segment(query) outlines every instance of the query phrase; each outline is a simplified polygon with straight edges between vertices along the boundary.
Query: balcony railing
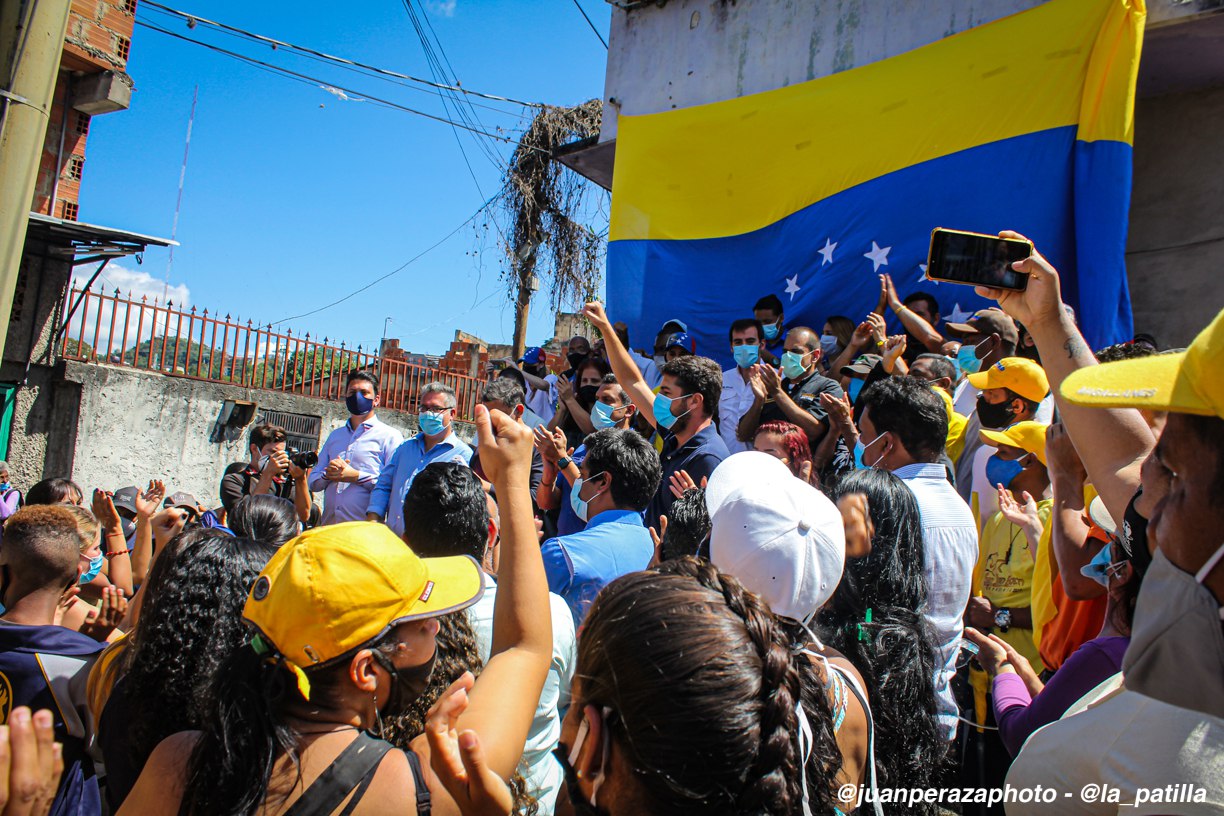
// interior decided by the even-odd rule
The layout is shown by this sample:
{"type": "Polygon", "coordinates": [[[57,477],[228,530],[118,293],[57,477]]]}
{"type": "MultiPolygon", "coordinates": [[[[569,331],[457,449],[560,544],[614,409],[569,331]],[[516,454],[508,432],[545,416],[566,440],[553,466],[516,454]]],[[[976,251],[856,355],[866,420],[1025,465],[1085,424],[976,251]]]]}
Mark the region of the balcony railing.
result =
{"type": "Polygon", "coordinates": [[[171,300],[163,304],[121,295],[118,289],[109,294],[71,287],[64,312],[81,299],[64,332],[59,351],[63,359],[110,364],[186,378],[327,399],[343,398],[346,375],[355,368],[379,372],[382,407],[416,413],[422,386],[440,380],[456,390],[459,418],[471,420],[485,382],[481,379],[397,360],[385,359],[369,351],[312,339],[309,333],[296,337],[290,329],[282,333],[265,326],[211,315],[207,309],[177,309],[171,300]]]}

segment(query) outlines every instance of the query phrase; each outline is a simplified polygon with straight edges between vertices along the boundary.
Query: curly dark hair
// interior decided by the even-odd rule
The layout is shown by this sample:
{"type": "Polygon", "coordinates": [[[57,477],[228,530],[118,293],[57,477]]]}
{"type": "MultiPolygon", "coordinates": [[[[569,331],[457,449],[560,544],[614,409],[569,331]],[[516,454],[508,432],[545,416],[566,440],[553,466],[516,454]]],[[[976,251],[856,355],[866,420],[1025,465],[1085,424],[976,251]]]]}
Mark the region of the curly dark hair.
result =
{"type": "Polygon", "coordinates": [[[661,558],[665,561],[685,556],[708,555],[708,538],[711,528],[711,522],[705,500],[705,488],[696,487],[687,489],[682,496],[673,502],[667,514],[667,527],[662,537],[661,548],[661,558]]]}
{"type": "Polygon", "coordinates": [[[123,657],[124,675],[116,692],[131,701],[128,746],[136,767],[141,767],[160,740],[174,733],[199,727],[201,720],[200,700],[222,661],[246,642],[248,634],[240,615],[251,586],[277,548],[269,543],[238,538],[211,528],[193,528],[176,535],[158,556],[142,589],[144,598],[137,624],[129,636],[130,644],[123,657]]]}
{"type": "MultiPolygon", "coordinates": [[[[842,478],[832,490],[834,501],[851,494],[865,495],[874,531],[868,556],[847,560],[842,580],[818,618],[818,629],[824,642],[842,653],[859,671],[867,687],[875,729],[877,772],[881,788],[924,788],[933,786],[948,749],[938,726],[934,684],[936,653],[933,637],[923,617],[928,598],[921,522],[916,500],[903,481],[890,472],[879,469],[858,469],[842,478]]],[[[919,804],[897,813],[934,814],[936,806],[919,804]]]]}
{"type": "MultiPolygon", "coordinates": [[[[582,679],[573,706],[611,709],[604,724],[634,774],[649,812],[714,816],[750,813],[765,816],[789,816],[798,810],[801,800],[796,709],[801,681],[785,639],[768,607],[739,583],[710,564],[690,557],[666,562],[653,570],[631,573],[609,583],[594,601],[579,641],[576,674],[582,679]]],[[[825,794],[812,803],[813,812],[832,812],[832,779],[825,794]]]]}

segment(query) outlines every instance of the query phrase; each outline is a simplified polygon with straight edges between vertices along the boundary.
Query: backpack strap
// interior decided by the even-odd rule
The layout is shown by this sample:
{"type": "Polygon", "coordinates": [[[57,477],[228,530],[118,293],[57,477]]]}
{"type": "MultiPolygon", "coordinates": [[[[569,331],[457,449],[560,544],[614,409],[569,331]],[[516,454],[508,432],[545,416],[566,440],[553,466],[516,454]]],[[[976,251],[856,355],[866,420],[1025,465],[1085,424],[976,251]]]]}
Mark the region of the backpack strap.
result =
{"type": "Polygon", "coordinates": [[[412,751],[405,751],[409,764],[414,783],[417,812],[418,816],[430,816],[431,810],[431,797],[425,777],[421,767],[420,758],[412,751]]]}
{"type": "Polygon", "coordinates": [[[357,736],[338,756],[324,772],[320,774],[286,812],[283,816],[330,816],[348,796],[356,790],[356,794],[350,804],[351,808],[364,794],[381,761],[392,748],[390,744],[359,731],[357,736]]]}

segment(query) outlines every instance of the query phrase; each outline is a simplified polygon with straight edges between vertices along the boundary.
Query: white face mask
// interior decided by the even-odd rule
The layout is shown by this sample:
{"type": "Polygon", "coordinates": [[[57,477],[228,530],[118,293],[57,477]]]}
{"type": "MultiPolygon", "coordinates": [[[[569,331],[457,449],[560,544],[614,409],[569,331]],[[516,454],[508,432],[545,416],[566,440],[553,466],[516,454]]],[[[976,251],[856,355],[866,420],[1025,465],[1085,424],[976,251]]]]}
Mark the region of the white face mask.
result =
{"type": "Polygon", "coordinates": [[[1131,638],[1123,662],[1125,688],[1175,706],[1224,718],[1224,634],[1221,627],[1224,609],[1203,582],[1224,558],[1223,543],[1193,576],[1170,563],[1162,551],[1157,550],[1143,580],[1135,609],[1131,638]]]}

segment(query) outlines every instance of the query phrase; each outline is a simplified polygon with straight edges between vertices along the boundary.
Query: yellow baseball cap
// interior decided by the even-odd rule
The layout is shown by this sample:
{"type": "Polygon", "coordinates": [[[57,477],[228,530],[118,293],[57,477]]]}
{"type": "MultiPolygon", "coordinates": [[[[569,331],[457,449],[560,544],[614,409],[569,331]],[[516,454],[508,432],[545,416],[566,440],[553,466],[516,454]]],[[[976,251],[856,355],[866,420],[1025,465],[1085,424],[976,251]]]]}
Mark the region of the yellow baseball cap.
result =
{"type": "Polygon", "coordinates": [[[482,596],[484,584],[478,562],[468,556],[421,559],[384,524],[355,521],[310,529],[281,547],[258,576],[244,605],[243,618],[257,628],[260,637],[251,645],[258,651],[275,652],[297,676],[299,689],[309,700],[309,682],[301,669],[327,663],[371,642],[399,623],[443,615],[470,606],[482,596]]]}
{"type": "Polygon", "coordinates": [[[1006,388],[1032,402],[1041,402],[1049,393],[1049,383],[1043,368],[1033,360],[1020,357],[1008,357],[974,374],[969,375],[967,379],[970,384],[980,390],[992,388],[1006,388]]]}
{"type": "Polygon", "coordinates": [[[1159,354],[1143,358],[1117,361],[1077,370],[1065,379],[1061,387],[1062,396],[1072,404],[1090,407],[1113,408],[1119,407],[1142,408],[1224,418],[1224,323],[1224,311],[1221,311],[1184,352],[1159,354]]]}
{"type": "Polygon", "coordinates": [[[980,434],[983,443],[993,447],[1004,445],[1020,448],[1029,453],[1035,454],[1043,465],[1047,465],[1046,454],[1046,433],[1048,424],[1034,421],[1023,421],[1014,424],[1007,428],[999,431],[982,429],[980,434]]]}

